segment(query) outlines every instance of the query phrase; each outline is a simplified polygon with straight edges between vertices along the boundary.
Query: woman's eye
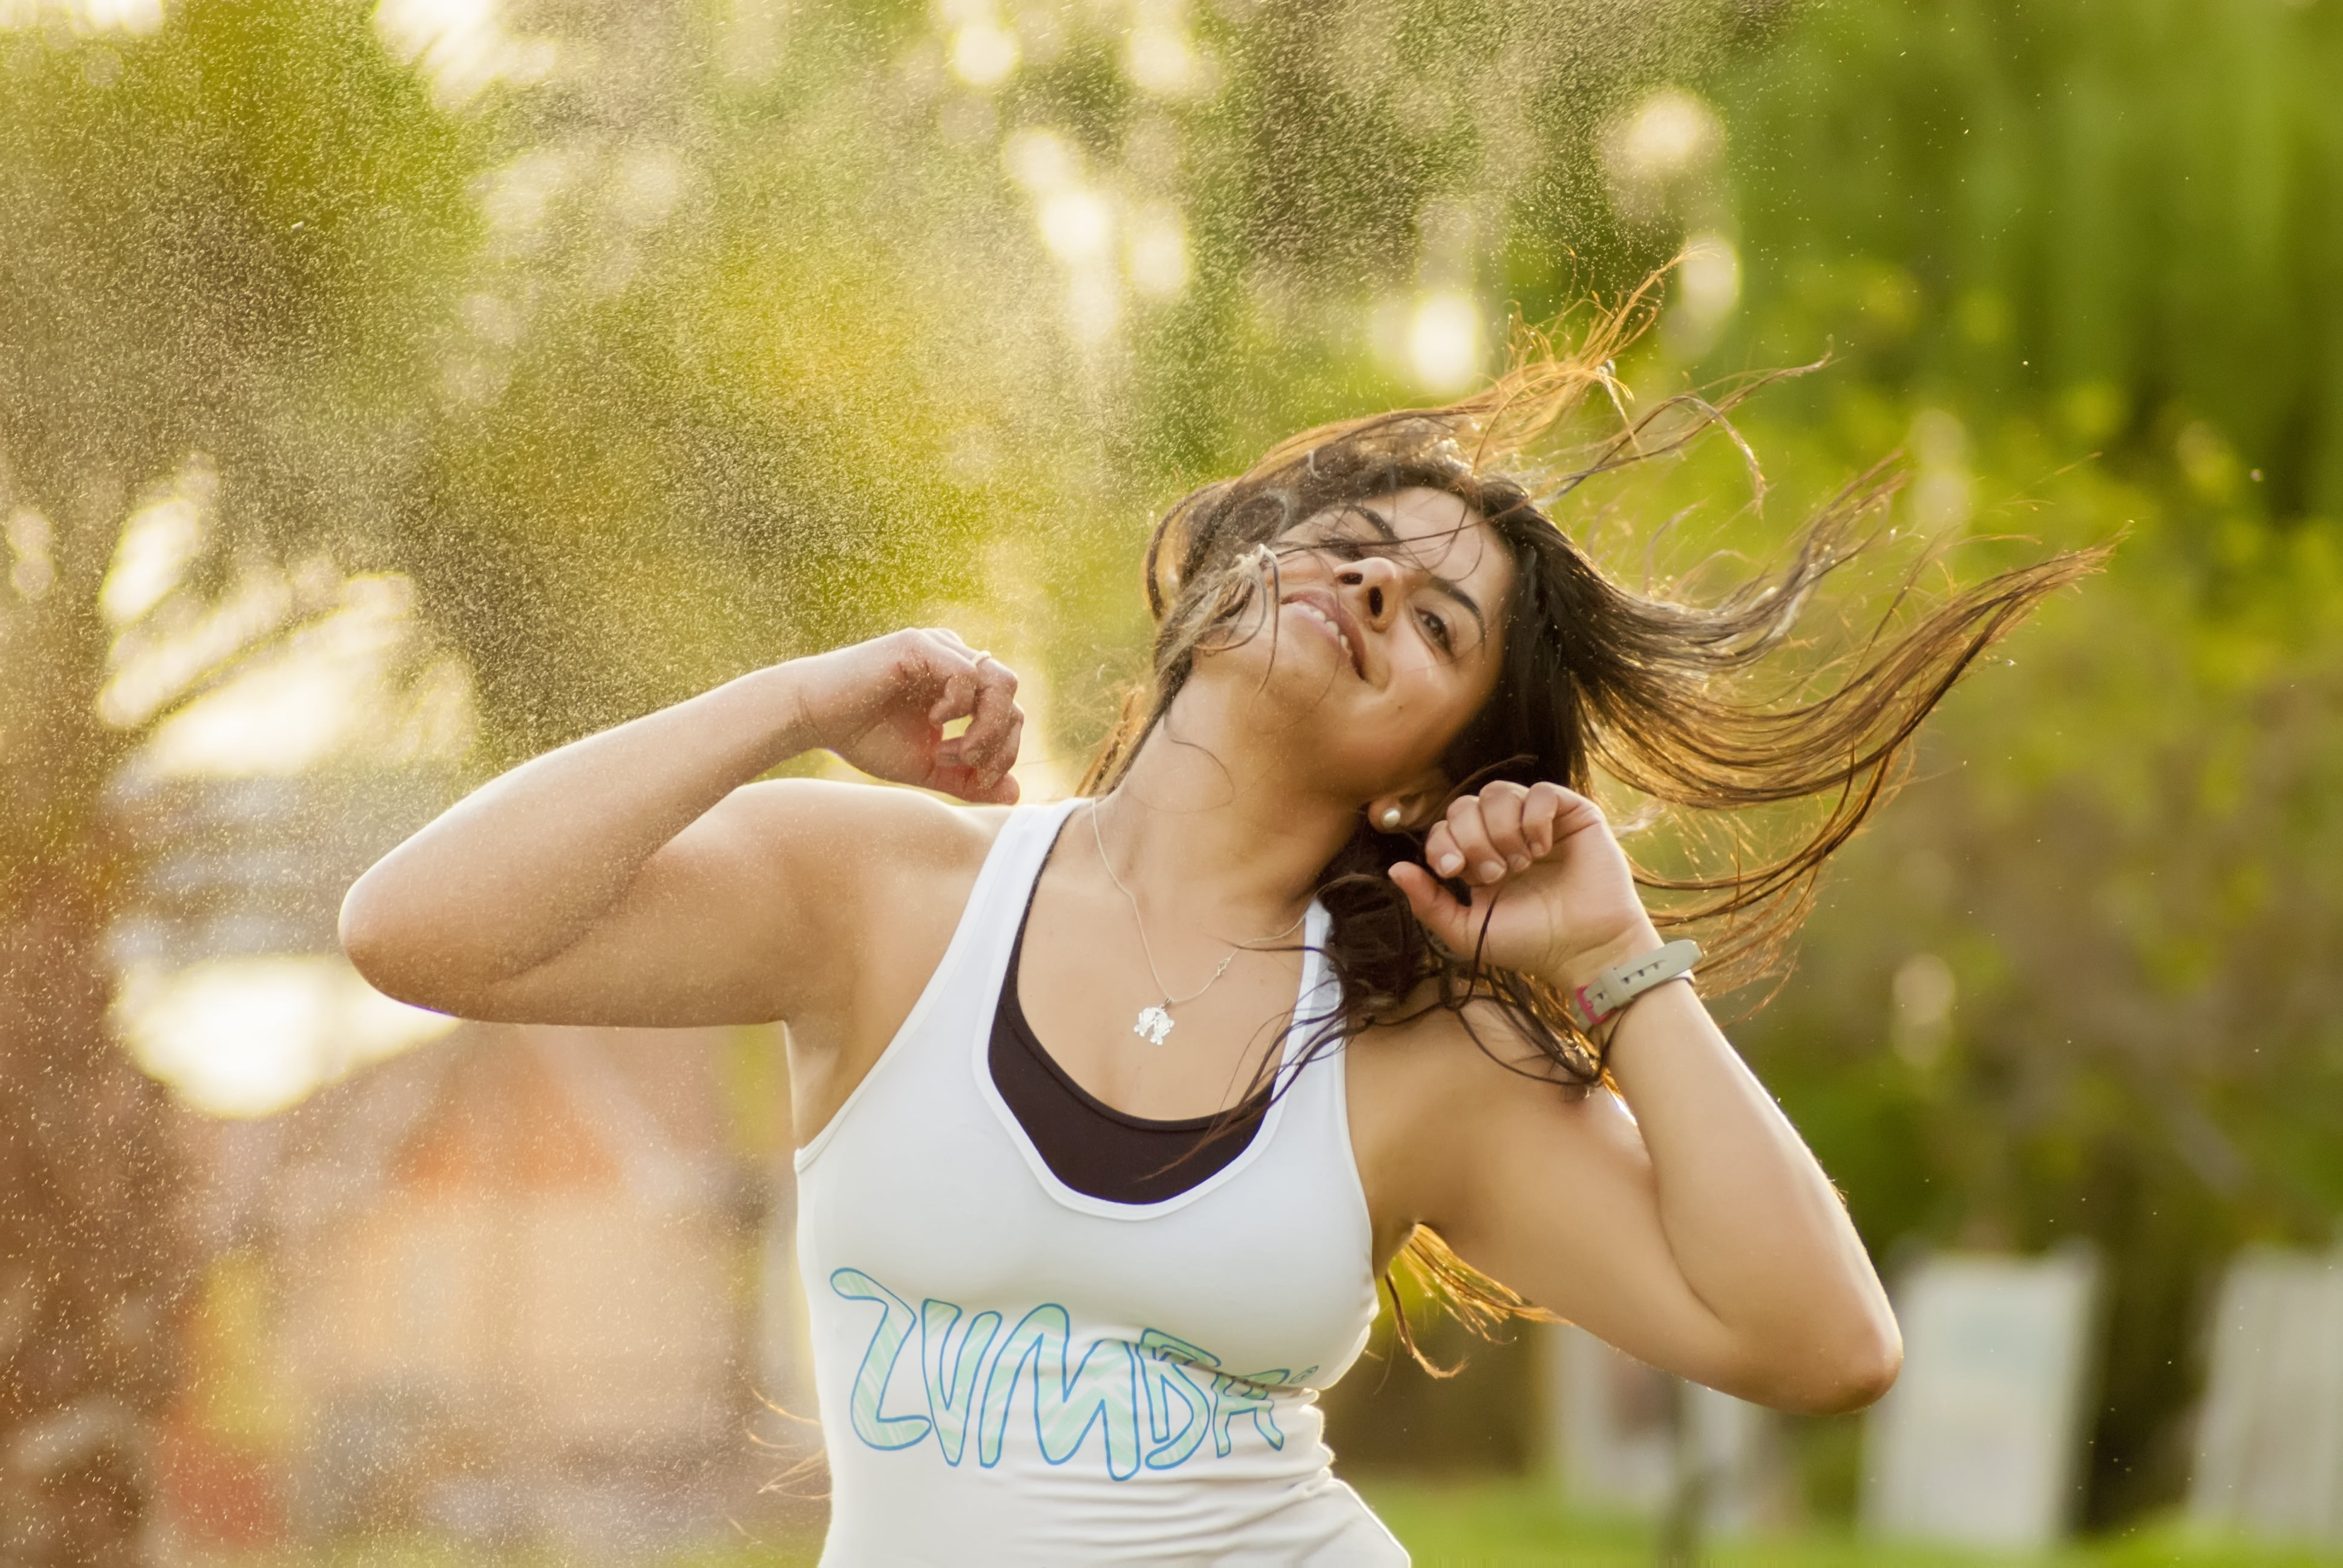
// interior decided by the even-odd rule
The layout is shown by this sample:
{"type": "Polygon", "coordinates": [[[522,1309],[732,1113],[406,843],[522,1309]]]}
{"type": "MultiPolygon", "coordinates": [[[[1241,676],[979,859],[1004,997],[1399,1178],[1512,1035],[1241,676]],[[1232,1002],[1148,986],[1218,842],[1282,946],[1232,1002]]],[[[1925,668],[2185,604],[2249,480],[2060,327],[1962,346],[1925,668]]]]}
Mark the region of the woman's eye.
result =
{"type": "Polygon", "coordinates": [[[1433,610],[1419,611],[1419,618],[1432,640],[1443,651],[1453,651],[1453,639],[1449,628],[1442,616],[1433,610]]]}

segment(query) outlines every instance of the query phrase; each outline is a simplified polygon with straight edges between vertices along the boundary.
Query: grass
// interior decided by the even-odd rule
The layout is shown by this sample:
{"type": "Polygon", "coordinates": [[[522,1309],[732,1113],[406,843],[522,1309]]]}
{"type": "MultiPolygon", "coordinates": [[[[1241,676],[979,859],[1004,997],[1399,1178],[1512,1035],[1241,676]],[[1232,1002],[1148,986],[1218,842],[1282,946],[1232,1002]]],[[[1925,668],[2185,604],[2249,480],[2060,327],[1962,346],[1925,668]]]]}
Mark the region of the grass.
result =
{"type": "MultiPolygon", "coordinates": [[[[1566,1509],[1550,1487],[1524,1478],[1458,1481],[1372,1475],[1352,1481],[1411,1552],[1419,1568],[1649,1568],[1654,1560],[1651,1526],[1633,1520],[1595,1518],[1566,1509]]],[[[1698,1558],[1712,1568],[2343,1568],[2343,1545],[2322,1549],[2203,1539],[2172,1523],[2157,1523],[2123,1534],[2081,1542],[2047,1554],[1987,1553],[1885,1543],[1827,1528],[1784,1537],[1703,1543],[1698,1558]]],[[[562,1556],[545,1553],[488,1554],[414,1543],[371,1542],[316,1552],[204,1559],[198,1568],[560,1568],[562,1556]]],[[[760,1529],[756,1541],[673,1553],[659,1568],[814,1568],[819,1539],[760,1529]]]]}
{"type": "MultiPolygon", "coordinates": [[[[1654,1544],[1650,1525],[1629,1520],[1592,1518],[1567,1510],[1551,1490],[1534,1482],[1514,1479],[1443,1483],[1413,1478],[1365,1477],[1353,1483],[1408,1548],[1420,1568],[1651,1568],[1654,1544]]],[[[2343,1546],[2320,1550],[2202,1539],[2170,1525],[2153,1525],[2137,1532],[2077,1543],[2049,1554],[1987,1553],[1882,1543],[1855,1537],[1841,1530],[1815,1530],[1786,1537],[1703,1543],[1699,1560],[1716,1568],[1972,1568],[2019,1563],[2059,1568],[2311,1568],[2315,1565],[2343,1565],[2343,1546]]]]}

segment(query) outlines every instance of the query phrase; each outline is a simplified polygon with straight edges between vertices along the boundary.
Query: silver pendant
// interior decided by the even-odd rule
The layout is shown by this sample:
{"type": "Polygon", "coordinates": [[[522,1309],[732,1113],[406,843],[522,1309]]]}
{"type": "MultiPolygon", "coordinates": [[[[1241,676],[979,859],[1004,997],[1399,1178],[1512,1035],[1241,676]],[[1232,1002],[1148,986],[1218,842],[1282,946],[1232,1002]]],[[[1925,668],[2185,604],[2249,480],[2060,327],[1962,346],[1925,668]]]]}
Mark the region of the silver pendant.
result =
{"type": "Polygon", "coordinates": [[[1161,1045],[1174,1027],[1174,1021],[1166,1009],[1159,1004],[1143,1009],[1138,1013],[1132,1032],[1144,1038],[1152,1045],[1161,1045]]]}

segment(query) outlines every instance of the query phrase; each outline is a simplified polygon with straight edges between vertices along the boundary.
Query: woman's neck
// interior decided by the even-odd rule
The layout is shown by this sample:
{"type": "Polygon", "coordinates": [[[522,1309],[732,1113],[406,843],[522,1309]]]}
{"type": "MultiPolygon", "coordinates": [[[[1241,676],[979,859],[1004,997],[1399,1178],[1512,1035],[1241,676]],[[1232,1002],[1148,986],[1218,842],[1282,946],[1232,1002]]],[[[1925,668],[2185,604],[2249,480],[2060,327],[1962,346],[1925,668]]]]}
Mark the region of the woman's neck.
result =
{"type": "Polygon", "coordinates": [[[1311,790],[1282,765],[1281,748],[1252,735],[1238,736],[1193,689],[1183,693],[1145,741],[1111,795],[1099,802],[1101,836],[1114,875],[1141,898],[1151,917],[1160,914],[1208,929],[1223,940],[1243,940],[1274,933],[1304,910],[1323,869],[1358,827],[1360,805],[1311,790]]]}

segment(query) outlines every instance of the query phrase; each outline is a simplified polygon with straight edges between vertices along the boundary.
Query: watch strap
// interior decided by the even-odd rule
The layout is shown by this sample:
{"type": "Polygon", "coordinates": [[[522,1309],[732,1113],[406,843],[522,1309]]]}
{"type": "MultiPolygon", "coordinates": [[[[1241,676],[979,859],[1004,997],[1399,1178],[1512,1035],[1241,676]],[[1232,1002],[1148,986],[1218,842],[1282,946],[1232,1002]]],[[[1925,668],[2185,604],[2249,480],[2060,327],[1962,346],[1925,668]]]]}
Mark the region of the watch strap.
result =
{"type": "Polygon", "coordinates": [[[1679,938],[1640,958],[1606,969],[1591,982],[1566,994],[1564,1004],[1571,1020],[1582,1031],[1591,1031],[1618,1013],[1638,996],[1661,984],[1689,974],[1702,955],[1697,942],[1679,938]]]}

